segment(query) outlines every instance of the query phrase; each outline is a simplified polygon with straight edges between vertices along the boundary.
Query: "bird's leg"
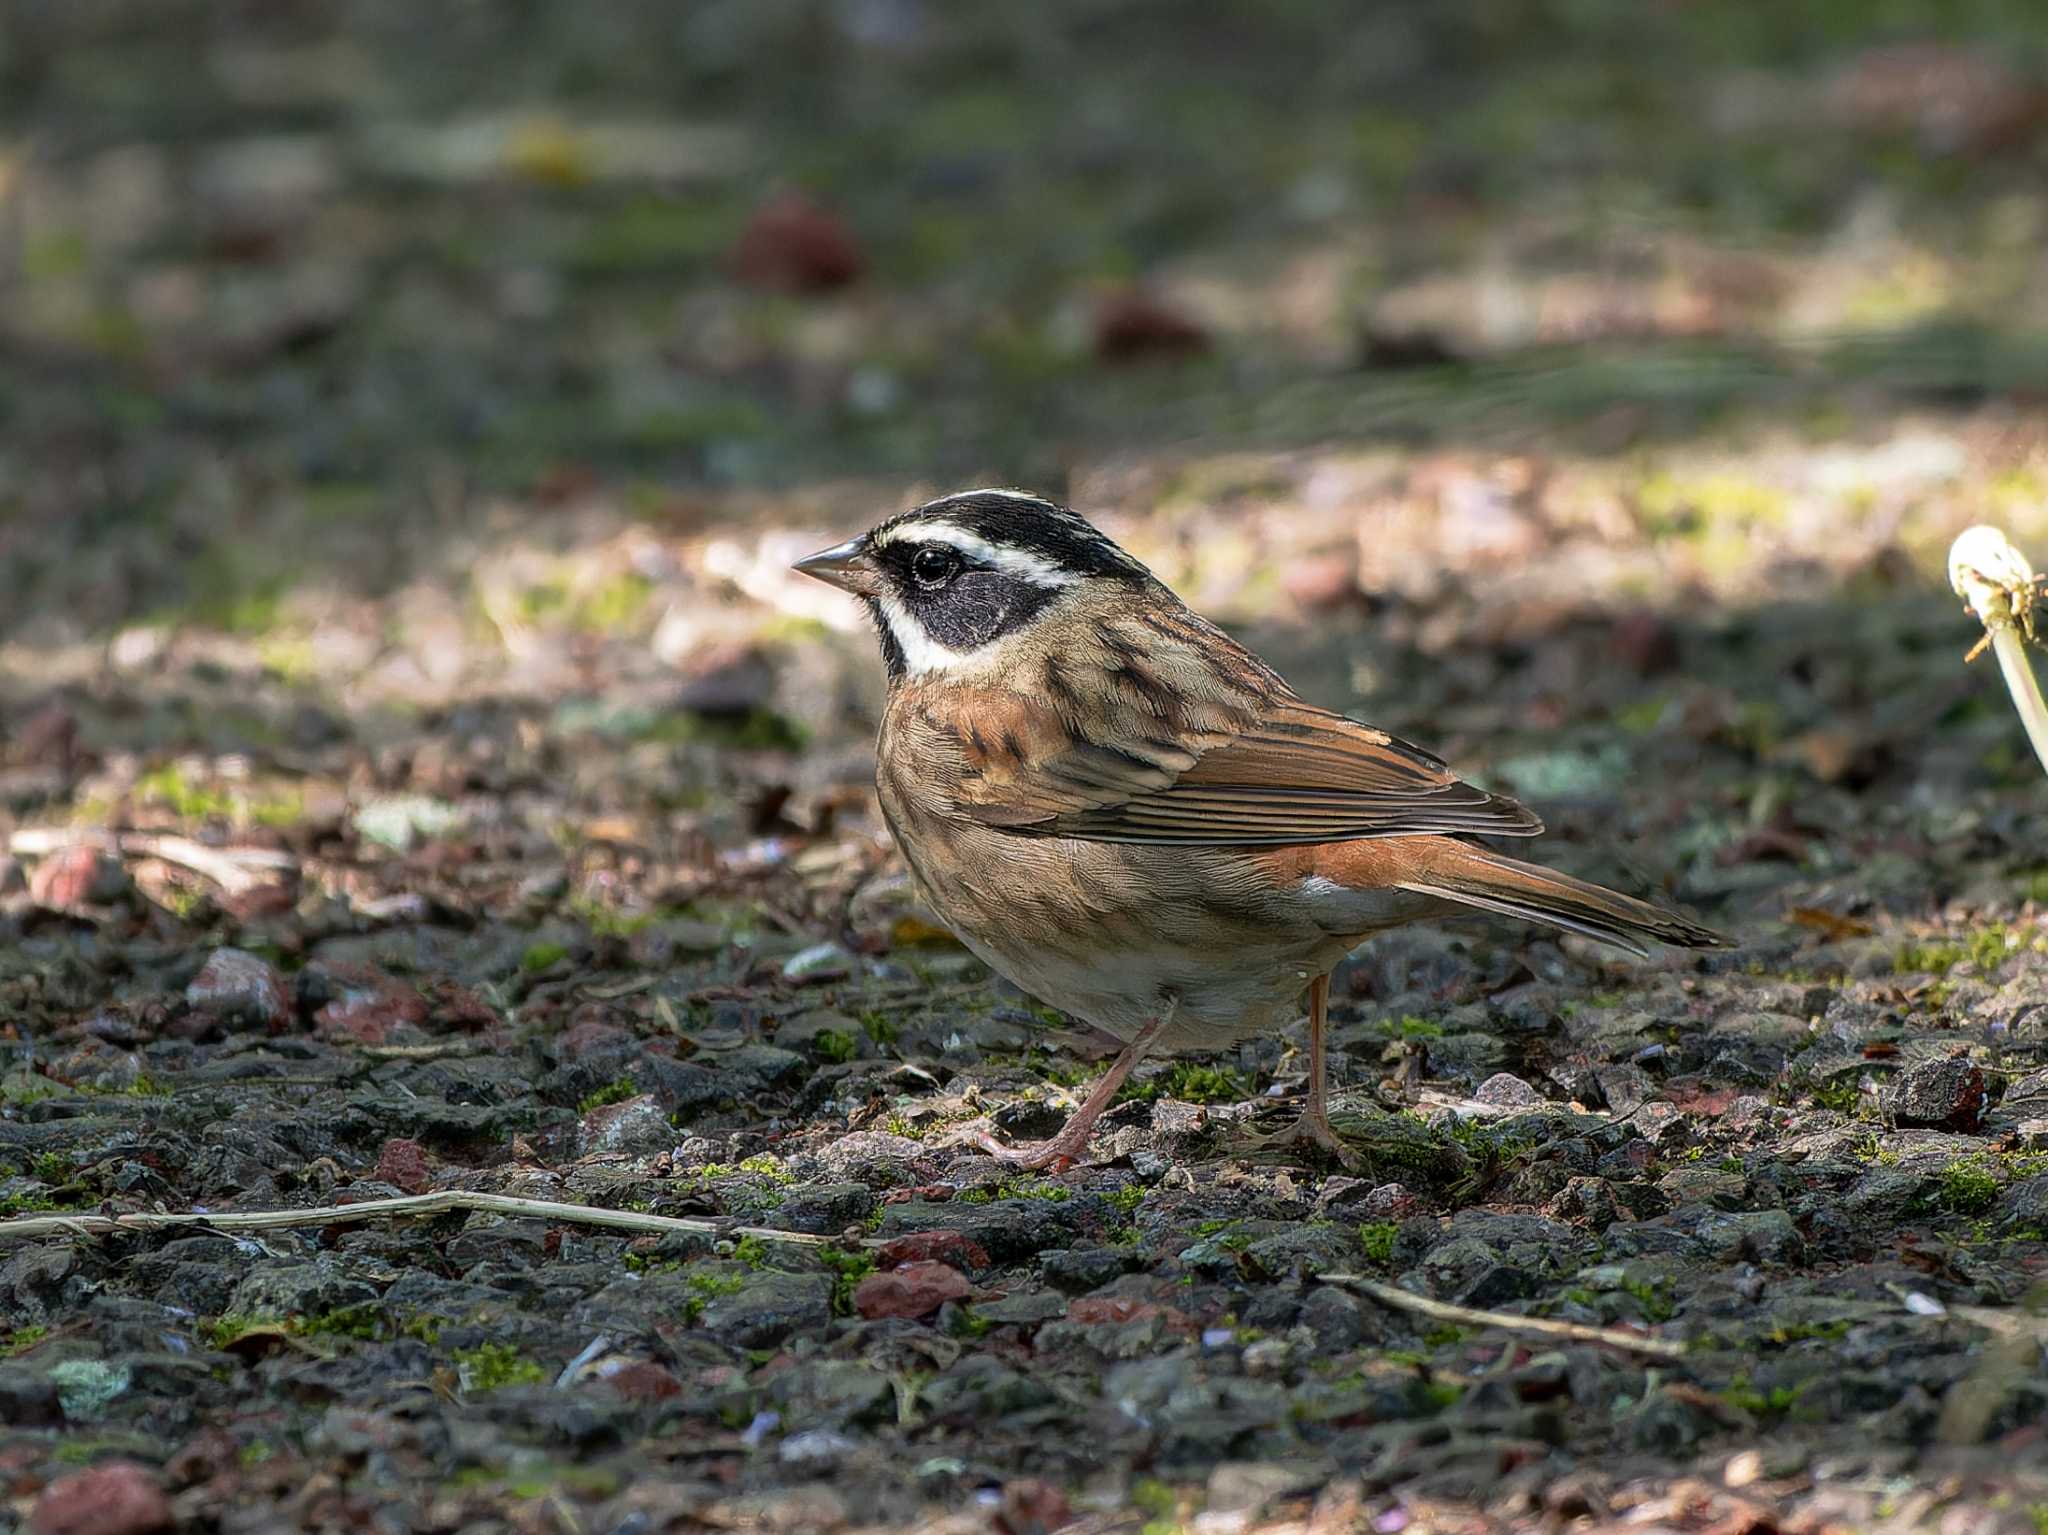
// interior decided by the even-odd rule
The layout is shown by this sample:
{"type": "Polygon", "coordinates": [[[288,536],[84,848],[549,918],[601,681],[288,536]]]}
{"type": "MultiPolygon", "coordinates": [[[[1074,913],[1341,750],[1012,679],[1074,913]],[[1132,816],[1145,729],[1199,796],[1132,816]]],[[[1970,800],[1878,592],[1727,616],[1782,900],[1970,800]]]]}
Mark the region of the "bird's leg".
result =
{"type": "Polygon", "coordinates": [[[1093,1126],[1110,1105],[1135,1066],[1143,1059],[1173,1016],[1171,1003],[1163,1014],[1145,1024],[1123,1050],[1066,1125],[1050,1139],[1007,1148],[981,1129],[963,1132],[962,1137],[999,1160],[1020,1168],[1062,1170],[1084,1156],[1093,1126]]]}
{"type": "Polygon", "coordinates": [[[1306,1107],[1300,1117],[1289,1127],[1269,1136],[1255,1138],[1254,1144],[1261,1148],[1275,1148],[1310,1143],[1331,1152],[1345,1167],[1358,1165],[1357,1155],[1335,1132],[1328,1119],[1326,1039],[1329,977],[1326,973],[1313,979],[1310,984],[1309,1041],[1310,1073],[1306,1107]]]}

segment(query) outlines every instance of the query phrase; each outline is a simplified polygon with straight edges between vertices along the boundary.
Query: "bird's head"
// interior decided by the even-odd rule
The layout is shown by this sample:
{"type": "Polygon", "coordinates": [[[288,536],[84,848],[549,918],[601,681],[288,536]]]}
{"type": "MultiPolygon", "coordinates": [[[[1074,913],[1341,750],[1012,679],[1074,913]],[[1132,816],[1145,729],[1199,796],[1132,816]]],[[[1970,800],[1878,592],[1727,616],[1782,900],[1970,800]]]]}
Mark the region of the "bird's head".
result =
{"type": "Polygon", "coordinates": [[[1098,595],[1106,582],[1139,588],[1153,584],[1147,569],[1079,515],[1048,500],[1013,490],[973,490],[934,500],[883,522],[867,533],[799,560],[794,568],[852,593],[865,603],[874,619],[891,679],[973,671],[999,666],[1010,644],[1068,603],[1098,595]]]}

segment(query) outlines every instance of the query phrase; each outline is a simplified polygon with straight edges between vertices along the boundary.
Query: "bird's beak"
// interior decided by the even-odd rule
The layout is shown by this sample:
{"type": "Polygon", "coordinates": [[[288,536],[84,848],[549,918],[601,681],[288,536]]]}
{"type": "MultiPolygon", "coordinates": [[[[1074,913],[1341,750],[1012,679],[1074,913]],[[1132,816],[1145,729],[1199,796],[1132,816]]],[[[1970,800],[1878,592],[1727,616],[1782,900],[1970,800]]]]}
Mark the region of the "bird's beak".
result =
{"type": "Polygon", "coordinates": [[[866,558],[866,541],[862,536],[814,553],[796,562],[792,568],[856,595],[869,595],[876,589],[877,574],[866,558]]]}

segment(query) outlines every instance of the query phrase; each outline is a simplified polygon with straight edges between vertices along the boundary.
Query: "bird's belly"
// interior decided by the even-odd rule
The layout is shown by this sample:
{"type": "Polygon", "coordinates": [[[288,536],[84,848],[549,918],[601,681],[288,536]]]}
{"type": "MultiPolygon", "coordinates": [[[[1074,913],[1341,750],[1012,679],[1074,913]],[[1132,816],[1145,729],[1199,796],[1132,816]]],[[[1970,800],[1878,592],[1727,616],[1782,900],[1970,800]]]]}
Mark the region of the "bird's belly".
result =
{"type": "Polygon", "coordinates": [[[1226,954],[1176,945],[1071,953],[1047,946],[1022,947],[970,940],[967,945],[998,971],[1042,1001],[1127,1041],[1146,1023],[1171,1009],[1170,1022],[1155,1046],[1162,1052],[1219,1049],[1287,1024],[1297,1015],[1309,982],[1345,951],[1342,944],[1326,959],[1332,941],[1324,937],[1312,951],[1300,944],[1242,947],[1226,954]]]}
{"type": "Polygon", "coordinates": [[[934,908],[978,957],[1033,996],[1124,1040],[1171,1008],[1171,1021],[1156,1046],[1163,1051],[1215,1049],[1284,1025],[1296,1017],[1309,982],[1340,960],[1369,921],[1339,932],[1320,917],[1320,902],[1300,891],[1277,892],[1246,879],[1242,863],[1212,850],[1132,847],[1051,839],[1024,839],[986,830],[953,828],[946,858],[899,835],[921,888],[934,908]]]}

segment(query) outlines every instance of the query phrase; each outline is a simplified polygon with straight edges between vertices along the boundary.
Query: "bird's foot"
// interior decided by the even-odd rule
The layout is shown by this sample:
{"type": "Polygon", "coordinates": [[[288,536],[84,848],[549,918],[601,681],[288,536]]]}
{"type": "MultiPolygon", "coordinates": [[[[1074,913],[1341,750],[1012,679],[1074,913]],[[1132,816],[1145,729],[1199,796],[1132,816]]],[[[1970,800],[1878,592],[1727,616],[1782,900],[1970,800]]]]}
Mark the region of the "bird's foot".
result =
{"type": "Polygon", "coordinates": [[[1010,1147],[999,1141],[981,1124],[964,1125],[947,1137],[944,1144],[973,1146],[1007,1165],[1029,1170],[1064,1171],[1086,1155],[1092,1125],[1077,1118],[1056,1134],[1045,1140],[1010,1147]]]}
{"type": "Polygon", "coordinates": [[[1251,1146],[1259,1151],[1288,1150],[1306,1146],[1318,1147],[1330,1154],[1339,1164],[1350,1170],[1360,1170],[1365,1164],[1360,1154],[1340,1137],[1329,1123],[1326,1111],[1316,1108],[1306,1109],[1292,1124],[1275,1133],[1249,1137],[1251,1146]]]}

